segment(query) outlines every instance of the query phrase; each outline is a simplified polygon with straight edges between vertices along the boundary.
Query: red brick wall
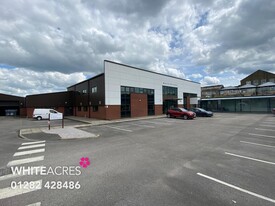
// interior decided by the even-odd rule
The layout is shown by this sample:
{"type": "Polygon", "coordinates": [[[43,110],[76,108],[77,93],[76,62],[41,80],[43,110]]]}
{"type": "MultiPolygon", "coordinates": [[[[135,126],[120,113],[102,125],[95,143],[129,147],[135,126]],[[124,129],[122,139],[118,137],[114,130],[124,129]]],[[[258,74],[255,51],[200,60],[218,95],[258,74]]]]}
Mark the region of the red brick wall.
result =
{"type": "Polygon", "coordinates": [[[106,113],[105,119],[110,120],[116,119],[120,119],[121,117],[121,106],[119,105],[108,105],[108,107],[107,109],[105,105],[105,109],[106,113]]]}
{"type": "Polygon", "coordinates": [[[28,118],[32,118],[33,113],[34,109],[35,108],[26,108],[26,113],[28,118]]]}
{"type": "Polygon", "coordinates": [[[141,94],[133,93],[130,95],[131,101],[131,117],[138,117],[147,116],[148,114],[148,109],[147,94],[141,94]]]}
{"type": "Polygon", "coordinates": [[[78,111],[78,107],[76,107],[75,112],[75,116],[83,117],[87,117],[88,119],[89,115],[89,108],[87,111],[83,111],[83,107],[82,106],[81,111],[78,111]]]}
{"type": "Polygon", "coordinates": [[[98,106],[98,110],[97,112],[93,112],[93,108],[91,106],[90,109],[90,118],[101,119],[106,119],[106,110],[105,106],[98,106]]]}
{"type": "Polygon", "coordinates": [[[185,98],[187,99],[186,105],[186,109],[190,109],[191,108],[190,105],[190,97],[185,98]]]}
{"type": "Polygon", "coordinates": [[[65,108],[63,107],[59,107],[54,109],[59,112],[64,114],[65,110],[65,108]]]}
{"type": "Polygon", "coordinates": [[[155,115],[159,115],[163,114],[163,106],[161,105],[155,105],[155,115]]]}
{"type": "Polygon", "coordinates": [[[20,117],[26,117],[27,115],[27,109],[25,108],[20,108],[20,117]]]}

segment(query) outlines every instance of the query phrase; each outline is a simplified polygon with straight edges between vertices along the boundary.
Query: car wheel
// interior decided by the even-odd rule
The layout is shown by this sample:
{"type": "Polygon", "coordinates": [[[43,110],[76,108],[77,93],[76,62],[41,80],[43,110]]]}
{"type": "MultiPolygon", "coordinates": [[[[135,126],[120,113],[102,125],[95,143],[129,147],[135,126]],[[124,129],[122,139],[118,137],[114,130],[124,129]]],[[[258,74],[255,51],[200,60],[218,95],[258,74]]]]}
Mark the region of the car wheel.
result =
{"type": "Polygon", "coordinates": [[[42,117],[38,116],[37,119],[37,120],[41,121],[39,120],[42,120],[42,117]]]}
{"type": "Polygon", "coordinates": [[[167,117],[170,118],[171,118],[171,116],[168,112],[167,117]]]}
{"type": "Polygon", "coordinates": [[[187,114],[186,116],[185,114],[183,117],[184,120],[187,120],[188,118],[187,114]]]}

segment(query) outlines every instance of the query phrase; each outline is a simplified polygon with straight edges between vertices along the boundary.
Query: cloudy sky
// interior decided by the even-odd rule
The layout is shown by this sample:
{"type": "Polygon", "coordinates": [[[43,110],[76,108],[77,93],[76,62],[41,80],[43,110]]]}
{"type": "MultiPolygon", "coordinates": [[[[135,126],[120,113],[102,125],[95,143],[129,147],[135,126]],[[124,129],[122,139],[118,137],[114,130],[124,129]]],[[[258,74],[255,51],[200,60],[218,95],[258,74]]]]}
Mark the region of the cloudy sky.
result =
{"type": "Polygon", "coordinates": [[[275,0],[269,0],[140,0],[117,0],[113,1],[101,0],[2,0],[0,6],[0,93],[23,96],[31,94],[66,90],[66,87],[75,83],[103,72],[103,60],[107,59],[154,71],[188,79],[199,82],[205,85],[223,84],[226,86],[239,84],[239,80],[258,69],[275,72],[275,0]]]}

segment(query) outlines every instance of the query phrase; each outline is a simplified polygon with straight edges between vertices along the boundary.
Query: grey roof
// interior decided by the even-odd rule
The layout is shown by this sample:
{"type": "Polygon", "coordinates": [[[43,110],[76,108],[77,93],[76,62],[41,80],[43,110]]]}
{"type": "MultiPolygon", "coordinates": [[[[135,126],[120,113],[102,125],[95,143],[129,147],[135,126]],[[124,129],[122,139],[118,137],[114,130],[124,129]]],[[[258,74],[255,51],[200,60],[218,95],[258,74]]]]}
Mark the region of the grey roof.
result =
{"type": "Polygon", "coordinates": [[[256,86],[255,85],[247,84],[239,87],[241,89],[251,88],[255,88],[256,86]]]}
{"type": "Polygon", "coordinates": [[[220,90],[231,90],[238,89],[238,87],[234,86],[227,86],[229,87],[225,87],[222,89],[220,90]]]}
{"type": "Polygon", "coordinates": [[[262,87],[275,86],[275,83],[271,82],[268,82],[264,83],[258,86],[258,87],[262,87]]]}

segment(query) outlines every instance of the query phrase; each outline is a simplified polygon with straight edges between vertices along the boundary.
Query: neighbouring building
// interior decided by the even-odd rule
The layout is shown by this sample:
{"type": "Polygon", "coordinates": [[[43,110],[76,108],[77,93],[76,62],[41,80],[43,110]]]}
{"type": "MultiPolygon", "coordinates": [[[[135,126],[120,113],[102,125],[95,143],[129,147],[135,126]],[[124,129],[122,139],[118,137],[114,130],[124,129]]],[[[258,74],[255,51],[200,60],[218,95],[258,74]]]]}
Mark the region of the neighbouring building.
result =
{"type": "Polygon", "coordinates": [[[241,85],[252,85],[257,86],[263,84],[267,82],[275,82],[275,74],[262,70],[257,70],[257,71],[249,75],[243,79],[241,81],[241,85]]]}
{"type": "Polygon", "coordinates": [[[208,98],[219,97],[220,95],[220,90],[224,88],[224,86],[222,85],[214,85],[212,86],[206,86],[201,88],[201,98],[208,98]]]}
{"type": "Polygon", "coordinates": [[[66,91],[64,92],[58,92],[41,94],[31,95],[27,95],[26,98],[26,111],[27,117],[31,118],[33,113],[34,108],[51,108],[63,113],[65,115],[73,115],[73,109],[75,98],[75,93],[73,92],[66,91]]]}
{"type": "Polygon", "coordinates": [[[240,81],[240,86],[233,86],[225,87],[219,90],[219,94],[214,97],[210,98],[205,97],[200,100],[200,106],[206,109],[214,111],[233,112],[270,112],[275,106],[275,85],[274,81],[275,77],[275,74],[261,70],[258,70],[240,81]]]}
{"type": "Polygon", "coordinates": [[[26,115],[25,106],[25,98],[23,97],[15,96],[11,95],[3,94],[0,93],[0,116],[13,116],[17,115],[24,116],[26,115]]]}

